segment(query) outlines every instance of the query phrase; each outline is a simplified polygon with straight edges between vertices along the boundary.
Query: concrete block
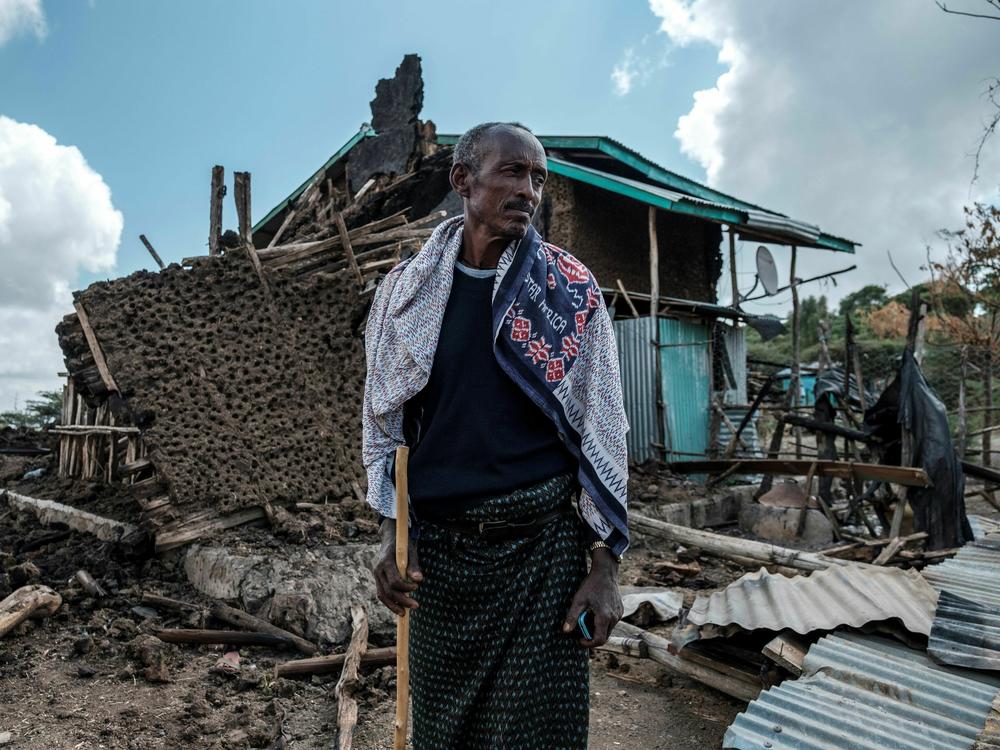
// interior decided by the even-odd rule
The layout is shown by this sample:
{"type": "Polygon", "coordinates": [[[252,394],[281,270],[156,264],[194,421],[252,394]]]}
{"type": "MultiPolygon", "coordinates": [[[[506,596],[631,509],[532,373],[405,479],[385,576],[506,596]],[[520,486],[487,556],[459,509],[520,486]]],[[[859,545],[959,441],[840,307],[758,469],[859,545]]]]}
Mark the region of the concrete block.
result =
{"type": "Polygon", "coordinates": [[[395,631],[395,617],[377,600],[372,569],[378,556],[378,544],[352,544],[315,549],[291,548],[282,551],[280,556],[268,556],[228,550],[222,547],[194,545],[185,552],[184,567],[188,580],[200,591],[211,597],[237,601],[246,611],[282,627],[286,627],[321,645],[344,644],[351,635],[351,606],[357,603],[363,605],[369,618],[370,633],[378,638],[392,639],[395,631]]]}
{"type": "Polygon", "coordinates": [[[803,534],[799,537],[796,532],[798,527],[801,509],[765,506],[753,501],[743,503],[739,515],[739,525],[742,530],[764,540],[784,544],[802,545],[811,547],[828,544],[833,541],[833,529],[831,523],[820,510],[808,510],[803,534]]]}

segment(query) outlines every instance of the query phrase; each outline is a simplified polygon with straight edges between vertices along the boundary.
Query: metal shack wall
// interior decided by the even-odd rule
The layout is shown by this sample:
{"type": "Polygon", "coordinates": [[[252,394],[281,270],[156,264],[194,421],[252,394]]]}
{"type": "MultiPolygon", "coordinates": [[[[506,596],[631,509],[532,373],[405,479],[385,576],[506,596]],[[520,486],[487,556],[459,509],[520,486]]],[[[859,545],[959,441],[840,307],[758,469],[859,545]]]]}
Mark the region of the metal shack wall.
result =
{"type": "MultiPolygon", "coordinates": [[[[667,448],[667,460],[681,460],[705,455],[708,447],[709,404],[711,384],[711,350],[709,326],[704,322],[665,318],[660,318],[660,334],[661,380],[665,416],[663,433],[667,448]]],[[[614,321],[626,412],[630,427],[627,444],[630,459],[639,463],[658,456],[658,452],[654,445],[657,440],[656,377],[656,347],[654,343],[653,319],[649,316],[614,321]]]]}
{"type": "Polygon", "coordinates": [[[656,418],[656,373],[653,319],[649,316],[636,318],[617,320],[613,322],[617,345],[622,382],[625,409],[630,428],[626,438],[629,458],[639,464],[658,455],[653,443],[657,440],[656,418]]]}
{"type": "Polygon", "coordinates": [[[735,326],[719,323],[736,384],[735,389],[727,382],[723,395],[723,403],[727,406],[744,406],[748,404],[747,381],[747,343],[745,326],[735,326]]]}

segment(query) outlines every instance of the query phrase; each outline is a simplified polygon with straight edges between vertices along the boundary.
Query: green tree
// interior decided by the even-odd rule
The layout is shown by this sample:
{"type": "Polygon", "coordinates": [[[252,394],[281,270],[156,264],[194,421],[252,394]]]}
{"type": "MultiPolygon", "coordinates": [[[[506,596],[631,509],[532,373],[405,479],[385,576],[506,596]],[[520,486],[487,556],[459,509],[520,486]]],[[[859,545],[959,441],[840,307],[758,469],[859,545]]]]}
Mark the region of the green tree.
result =
{"type": "Polygon", "coordinates": [[[37,393],[37,398],[28,400],[23,409],[16,409],[0,413],[0,428],[7,427],[17,429],[41,429],[59,419],[62,411],[62,393],[58,391],[45,391],[37,393]]]}
{"type": "Polygon", "coordinates": [[[857,318],[856,312],[867,311],[884,306],[889,300],[884,285],[869,284],[860,289],[845,296],[841,301],[839,307],[839,314],[842,318],[846,313],[850,313],[853,318],[857,318]]]}

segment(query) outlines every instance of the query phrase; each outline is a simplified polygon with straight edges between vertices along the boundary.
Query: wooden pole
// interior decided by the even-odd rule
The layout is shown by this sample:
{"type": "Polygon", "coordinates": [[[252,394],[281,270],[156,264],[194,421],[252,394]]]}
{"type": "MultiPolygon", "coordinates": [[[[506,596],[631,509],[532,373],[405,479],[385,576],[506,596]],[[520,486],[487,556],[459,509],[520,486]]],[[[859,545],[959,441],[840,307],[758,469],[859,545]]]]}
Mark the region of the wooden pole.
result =
{"type": "Polygon", "coordinates": [[[139,238],[161,270],[166,266],[150,242],[144,234],[140,234],[139,238]]]}
{"type": "Polygon", "coordinates": [[[649,206],[648,212],[650,291],[650,314],[653,331],[652,344],[655,350],[655,388],[654,393],[656,412],[656,433],[661,459],[666,458],[667,445],[665,420],[667,419],[662,373],[662,353],[658,313],[660,289],[659,270],[659,252],[656,220],[657,214],[655,206],[649,206]]]}
{"type": "MultiPolygon", "coordinates": [[[[791,398],[791,407],[793,412],[797,409],[799,402],[800,379],[801,375],[800,366],[800,319],[799,300],[796,281],[797,247],[792,245],[791,251],[790,274],[790,285],[793,305],[792,318],[792,375],[790,380],[791,398]]],[[[796,459],[802,459],[801,429],[793,426],[796,448],[796,459]]]]}
{"type": "MultiPolygon", "coordinates": [[[[403,614],[397,617],[397,700],[394,730],[394,750],[405,750],[408,720],[409,697],[409,610],[404,608],[403,614]]],[[[401,446],[396,450],[395,467],[396,505],[396,563],[400,576],[405,580],[408,562],[408,522],[409,518],[407,472],[408,446],[401,446]]]]}
{"type": "Polygon", "coordinates": [[[226,194],[225,177],[225,171],[223,166],[215,165],[212,170],[210,208],[209,255],[215,255],[219,253],[219,241],[222,231],[223,199],[226,194]]]}
{"type": "Polygon", "coordinates": [[[729,262],[732,290],[732,308],[739,308],[740,299],[737,274],[736,261],[735,233],[732,225],[728,225],[729,251],[729,262]]]}
{"type": "Polygon", "coordinates": [[[968,360],[968,352],[966,346],[962,346],[960,352],[960,377],[959,381],[957,430],[956,441],[956,447],[960,460],[964,459],[968,428],[967,420],[966,387],[968,360]]]}
{"type": "Polygon", "coordinates": [[[251,211],[251,177],[249,172],[234,172],[234,197],[238,219],[238,226],[239,234],[245,244],[252,246],[251,211]]]}
{"type": "Polygon", "coordinates": [[[363,285],[364,280],[355,256],[346,224],[341,213],[337,212],[334,217],[338,230],[341,239],[341,243],[347,257],[349,266],[356,276],[359,285],[363,285]]]}

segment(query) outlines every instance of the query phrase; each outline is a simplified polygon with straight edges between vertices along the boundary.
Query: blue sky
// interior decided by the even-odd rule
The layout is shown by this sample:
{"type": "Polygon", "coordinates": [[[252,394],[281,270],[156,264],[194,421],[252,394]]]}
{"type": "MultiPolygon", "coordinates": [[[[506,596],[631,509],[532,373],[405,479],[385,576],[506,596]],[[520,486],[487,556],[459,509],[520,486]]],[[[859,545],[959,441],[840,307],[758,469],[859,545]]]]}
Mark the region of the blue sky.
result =
{"type": "MultiPolygon", "coordinates": [[[[424,117],[434,120],[441,132],[455,132],[484,119],[519,119],[541,133],[608,134],[665,164],[702,179],[705,170],[680,154],[671,135],[678,117],[690,107],[691,92],[712,84],[721,69],[709,44],[684,52],[683,60],[657,70],[625,99],[616,95],[609,74],[627,46],[640,45],[666,57],[668,40],[655,37],[656,20],[646,3],[585,0],[521,3],[468,2],[410,3],[381,0],[363,3],[295,2],[97,2],[53,2],[45,7],[49,34],[42,40],[22,35],[0,50],[0,114],[42,127],[61,143],[75,145],[110,187],[114,206],[124,214],[124,229],[114,276],[152,265],[137,236],[145,232],[166,262],[207,251],[209,175],[213,164],[252,172],[255,221],[290,192],[367,120],[376,80],[391,75],[405,52],[416,52],[422,56],[425,81],[424,117]]],[[[81,286],[109,273],[81,273],[81,286]]],[[[226,204],[226,226],[236,224],[232,202],[226,204]]]]}

